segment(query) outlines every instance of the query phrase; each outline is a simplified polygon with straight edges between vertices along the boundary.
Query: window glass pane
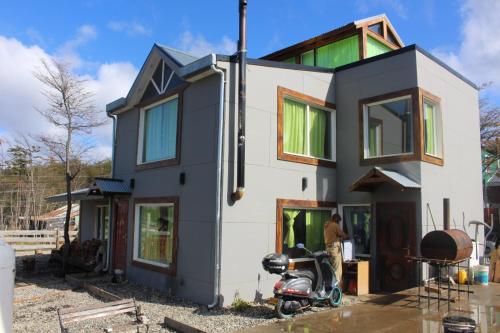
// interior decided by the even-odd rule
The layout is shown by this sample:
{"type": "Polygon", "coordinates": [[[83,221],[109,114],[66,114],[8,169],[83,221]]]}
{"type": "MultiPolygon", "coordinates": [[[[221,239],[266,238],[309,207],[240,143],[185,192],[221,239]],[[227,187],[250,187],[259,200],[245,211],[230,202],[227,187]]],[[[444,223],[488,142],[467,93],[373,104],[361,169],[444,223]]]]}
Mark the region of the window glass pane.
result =
{"type": "Polygon", "coordinates": [[[177,98],[157,106],[145,111],[144,122],[144,129],[143,162],[146,162],[176,157],[177,118],[178,100],[177,98]]]}
{"type": "Polygon", "coordinates": [[[368,147],[365,146],[365,157],[371,157],[409,153],[413,152],[413,132],[411,102],[411,96],[403,99],[368,106],[364,121],[368,123],[365,135],[368,139],[368,147]]]}
{"type": "Polygon", "coordinates": [[[322,67],[333,68],[359,60],[359,49],[358,36],[356,35],[318,48],[316,51],[316,66],[322,67]]]}
{"type": "Polygon", "coordinates": [[[388,41],[395,45],[398,45],[398,43],[395,37],[392,32],[388,29],[387,30],[387,36],[386,36],[388,41]]]}
{"type": "Polygon", "coordinates": [[[288,58],[282,61],[282,62],[287,63],[295,64],[296,62],[295,56],[288,58]]]}
{"type": "Polygon", "coordinates": [[[306,106],[298,102],[284,98],[283,105],[284,103],[284,119],[283,144],[284,152],[305,155],[306,153],[306,106]]]}
{"type": "Polygon", "coordinates": [[[310,66],[314,66],[314,50],[311,50],[311,51],[304,53],[301,56],[301,64],[310,66]]]}
{"type": "Polygon", "coordinates": [[[283,209],[283,253],[288,254],[291,258],[300,257],[305,254],[304,250],[297,248],[295,244],[302,243],[311,251],[316,251],[324,249],[323,228],[325,222],[330,218],[331,212],[330,210],[315,210],[293,209],[283,209]]]}
{"type": "Polygon", "coordinates": [[[356,255],[370,255],[370,239],[371,217],[371,210],[369,206],[345,206],[343,209],[343,226],[344,232],[347,232],[354,242],[355,251],[356,255]]]}
{"type": "Polygon", "coordinates": [[[367,57],[371,57],[385,53],[391,51],[392,49],[386,45],[378,41],[372,37],[371,36],[367,36],[367,57]]]}
{"type": "Polygon", "coordinates": [[[330,125],[331,121],[330,119],[331,115],[330,112],[310,107],[309,122],[309,133],[310,155],[314,157],[326,159],[331,159],[331,147],[330,125]]]}
{"type": "Polygon", "coordinates": [[[173,239],[173,216],[174,206],[148,206],[144,205],[139,207],[139,229],[138,258],[166,265],[170,264],[172,261],[173,239]]]}
{"type": "Polygon", "coordinates": [[[440,108],[436,105],[430,101],[424,100],[424,143],[425,153],[431,155],[438,156],[442,156],[441,148],[442,150],[441,137],[441,127],[440,120],[441,122],[440,108]]]}
{"type": "Polygon", "coordinates": [[[373,24],[369,26],[368,25],[368,29],[382,36],[383,34],[383,30],[382,23],[375,23],[377,24],[373,24]]]}

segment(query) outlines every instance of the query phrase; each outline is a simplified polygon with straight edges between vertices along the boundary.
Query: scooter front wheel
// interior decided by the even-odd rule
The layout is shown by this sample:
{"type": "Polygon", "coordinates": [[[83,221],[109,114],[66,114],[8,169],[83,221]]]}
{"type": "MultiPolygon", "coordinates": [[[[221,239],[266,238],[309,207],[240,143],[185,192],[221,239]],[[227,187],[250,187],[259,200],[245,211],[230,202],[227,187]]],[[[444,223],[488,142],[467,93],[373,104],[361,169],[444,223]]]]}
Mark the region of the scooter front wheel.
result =
{"type": "Polygon", "coordinates": [[[285,310],[284,305],[285,305],[285,301],[284,299],[280,297],[275,307],[275,310],[279,318],[284,319],[289,319],[293,317],[295,313],[294,312],[289,310],[285,310]]]}
{"type": "Polygon", "coordinates": [[[341,304],[342,298],[342,292],[340,288],[338,287],[334,287],[330,295],[329,302],[330,306],[335,307],[339,306],[341,304]]]}

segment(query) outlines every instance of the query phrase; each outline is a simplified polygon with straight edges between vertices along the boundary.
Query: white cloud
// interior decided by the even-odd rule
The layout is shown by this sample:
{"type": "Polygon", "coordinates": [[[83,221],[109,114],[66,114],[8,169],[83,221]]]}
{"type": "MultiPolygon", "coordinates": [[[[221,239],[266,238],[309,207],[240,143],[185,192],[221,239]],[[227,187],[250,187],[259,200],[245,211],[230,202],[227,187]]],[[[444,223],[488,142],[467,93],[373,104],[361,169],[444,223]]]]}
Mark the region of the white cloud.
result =
{"type": "MultiPolygon", "coordinates": [[[[46,121],[34,108],[42,109],[46,107],[46,101],[41,92],[45,87],[33,77],[33,72],[40,68],[40,59],[49,59],[52,55],[36,45],[26,45],[13,38],[9,38],[0,35],[0,139],[12,139],[19,134],[57,134],[57,129],[46,121]]],[[[137,73],[137,69],[129,62],[98,64],[96,76],[86,75],[88,89],[94,93],[97,108],[101,110],[104,116],[106,104],[118,98],[126,95],[137,73]]],[[[95,130],[86,139],[96,147],[91,154],[91,158],[98,159],[111,156],[111,144],[112,126],[111,122],[95,130]]],[[[87,28],[80,28],[76,38],[65,44],[75,47],[84,43],[96,36],[95,31],[87,28]]],[[[80,59],[79,54],[75,52],[75,56],[80,59]]]]}
{"type": "MultiPolygon", "coordinates": [[[[355,4],[358,11],[362,14],[366,14],[371,11],[376,10],[385,9],[389,9],[393,11],[397,15],[401,18],[406,19],[408,18],[407,11],[408,11],[405,5],[400,2],[402,1],[396,0],[356,0],[355,4]]],[[[380,14],[379,12],[375,14],[380,14]]]]}
{"type": "Polygon", "coordinates": [[[142,35],[148,36],[152,34],[152,29],[142,24],[135,21],[128,22],[126,21],[110,21],[107,26],[111,30],[117,32],[124,32],[131,36],[142,35]]]}
{"type": "Polygon", "coordinates": [[[187,52],[196,56],[204,56],[211,53],[218,53],[231,55],[235,52],[237,46],[235,41],[224,35],[219,43],[212,43],[206,40],[204,36],[200,34],[193,35],[188,29],[181,34],[179,44],[178,42],[178,47],[183,50],[187,52]]]}
{"type": "Polygon", "coordinates": [[[500,97],[500,40],[498,36],[498,31],[500,31],[500,1],[481,1],[467,0],[462,5],[461,12],[463,19],[463,24],[461,28],[461,33],[462,39],[458,51],[447,51],[444,47],[433,50],[434,54],[467,77],[479,84],[491,81],[493,83],[489,90],[496,95],[500,97]]]}
{"type": "Polygon", "coordinates": [[[91,25],[81,25],[78,29],[76,34],[74,38],[68,41],[61,46],[57,51],[55,55],[58,59],[71,64],[73,68],[80,68],[86,64],[84,60],[82,60],[78,53],[78,48],[93,40],[97,38],[98,33],[96,28],[91,25]]]}

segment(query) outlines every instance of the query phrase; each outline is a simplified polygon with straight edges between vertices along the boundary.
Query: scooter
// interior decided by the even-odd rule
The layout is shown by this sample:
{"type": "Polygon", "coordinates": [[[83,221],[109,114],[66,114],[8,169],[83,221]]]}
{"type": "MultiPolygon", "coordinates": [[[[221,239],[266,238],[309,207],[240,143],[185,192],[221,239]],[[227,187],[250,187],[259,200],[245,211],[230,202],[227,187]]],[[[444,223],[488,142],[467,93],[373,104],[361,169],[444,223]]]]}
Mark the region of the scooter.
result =
{"type": "Polygon", "coordinates": [[[316,270],[316,274],[309,269],[288,270],[289,260],[288,255],[275,253],[266,255],[262,261],[263,268],[268,272],[274,274],[279,274],[283,277],[274,285],[274,294],[277,301],[275,309],[278,316],[283,319],[287,319],[292,317],[299,312],[316,305],[328,305],[336,308],[341,302],[342,298],[342,293],[333,268],[329,260],[330,256],[326,251],[320,251],[312,252],[299,243],[296,248],[304,249],[307,253],[306,257],[314,260],[316,270]]]}

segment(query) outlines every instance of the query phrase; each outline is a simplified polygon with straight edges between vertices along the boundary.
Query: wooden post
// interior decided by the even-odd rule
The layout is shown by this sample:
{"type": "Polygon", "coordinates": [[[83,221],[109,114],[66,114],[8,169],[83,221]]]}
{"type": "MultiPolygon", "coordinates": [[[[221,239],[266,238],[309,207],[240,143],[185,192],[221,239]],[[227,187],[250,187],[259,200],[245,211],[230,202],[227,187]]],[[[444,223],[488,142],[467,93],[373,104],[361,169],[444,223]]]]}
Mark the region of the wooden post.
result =
{"type": "Polygon", "coordinates": [[[60,249],[59,248],[59,229],[56,229],[55,242],[56,240],[56,250],[60,249]]]}

